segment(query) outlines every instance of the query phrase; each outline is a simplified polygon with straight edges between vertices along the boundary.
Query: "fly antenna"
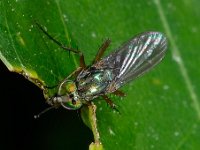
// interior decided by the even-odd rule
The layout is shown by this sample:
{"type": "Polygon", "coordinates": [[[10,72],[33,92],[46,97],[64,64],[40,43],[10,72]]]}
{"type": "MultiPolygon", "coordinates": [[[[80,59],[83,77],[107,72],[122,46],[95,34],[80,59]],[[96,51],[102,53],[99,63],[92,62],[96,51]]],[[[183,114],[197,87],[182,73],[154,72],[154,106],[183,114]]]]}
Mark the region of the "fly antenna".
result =
{"type": "Polygon", "coordinates": [[[37,119],[42,115],[48,111],[56,107],[52,106],[50,107],[49,107],[40,112],[39,114],[35,115],[34,116],[35,119],[37,119]]]}

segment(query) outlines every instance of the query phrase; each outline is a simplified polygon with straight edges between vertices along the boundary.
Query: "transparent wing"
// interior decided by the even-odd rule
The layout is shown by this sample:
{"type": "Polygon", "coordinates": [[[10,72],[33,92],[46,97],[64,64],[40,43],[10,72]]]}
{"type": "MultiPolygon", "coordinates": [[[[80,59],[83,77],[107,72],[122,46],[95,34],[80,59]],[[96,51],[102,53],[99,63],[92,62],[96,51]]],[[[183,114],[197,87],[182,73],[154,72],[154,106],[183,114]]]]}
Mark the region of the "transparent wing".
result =
{"type": "Polygon", "coordinates": [[[167,43],[166,38],[162,33],[158,32],[146,32],[136,36],[119,48],[117,50],[101,60],[101,61],[96,64],[103,67],[101,68],[112,70],[113,78],[112,82],[110,84],[111,87],[108,88],[108,92],[112,92],[131,80],[135,79],[136,77],[140,76],[149,70],[162,60],[163,56],[164,57],[167,46],[167,43]]]}

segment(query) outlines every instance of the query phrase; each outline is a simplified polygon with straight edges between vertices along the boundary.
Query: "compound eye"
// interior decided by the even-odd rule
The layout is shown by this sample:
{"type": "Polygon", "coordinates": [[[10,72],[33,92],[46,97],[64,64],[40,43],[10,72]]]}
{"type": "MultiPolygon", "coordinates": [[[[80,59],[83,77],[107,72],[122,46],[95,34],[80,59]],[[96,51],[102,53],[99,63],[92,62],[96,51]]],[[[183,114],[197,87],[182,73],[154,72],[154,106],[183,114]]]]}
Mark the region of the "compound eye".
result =
{"type": "Polygon", "coordinates": [[[58,95],[63,95],[70,94],[76,91],[77,90],[75,82],[74,82],[70,80],[64,80],[59,86],[58,91],[58,95]]]}
{"type": "Polygon", "coordinates": [[[79,109],[82,105],[82,102],[79,100],[75,100],[70,98],[66,101],[62,101],[61,104],[65,109],[71,110],[75,110],[79,109]]]}
{"type": "Polygon", "coordinates": [[[61,99],[59,103],[65,108],[71,110],[75,110],[79,109],[82,105],[82,103],[78,96],[77,92],[75,91],[77,90],[75,82],[74,82],[70,80],[64,80],[59,86],[58,91],[58,95],[62,96],[61,97],[61,99]]]}

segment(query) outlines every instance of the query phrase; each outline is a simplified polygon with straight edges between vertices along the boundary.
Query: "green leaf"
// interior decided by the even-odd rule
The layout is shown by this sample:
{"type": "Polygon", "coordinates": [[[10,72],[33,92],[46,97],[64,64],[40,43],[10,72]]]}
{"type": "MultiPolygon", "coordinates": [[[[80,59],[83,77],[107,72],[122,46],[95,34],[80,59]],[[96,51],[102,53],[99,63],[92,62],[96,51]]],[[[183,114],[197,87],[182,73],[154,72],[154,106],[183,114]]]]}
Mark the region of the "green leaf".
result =
{"type": "MultiPolygon", "coordinates": [[[[10,71],[15,71],[28,75],[30,80],[34,82],[38,81],[48,86],[53,86],[57,84],[72,72],[79,66],[78,56],[74,54],[69,54],[52,42],[35,26],[34,21],[39,23],[56,39],[67,46],[80,49],[84,54],[87,64],[91,62],[98,49],[99,45],[107,38],[112,39],[112,43],[106,54],[108,54],[137,33],[152,30],[163,32],[168,37],[169,47],[166,56],[162,63],[150,72],[141,78],[121,88],[128,95],[121,99],[117,97],[111,96],[115,104],[119,105],[119,114],[109,108],[105,102],[99,98],[93,102],[98,106],[96,112],[92,114],[86,112],[83,119],[91,128],[96,130],[100,137],[101,147],[108,150],[115,149],[165,149],[198,149],[200,146],[199,140],[200,136],[200,105],[198,88],[200,90],[200,71],[198,68],[200,53],[198,52],[200,35],[200,12],[198,7],[200,2],[196,0],[190,1],[173,0],[163,1],[158,0],[146,1],[136,1],[130,0],[124,1],[118,0],[88,1],[58,0],[38,1],[34,0],[30,1],[18,0],[14,1],[0,1],[0,57],[10,71]],[[96,119],[89,120],[94,116],[96,119]]],[[[54,94],[54,90],[49,94],[54,94]]],[[[94,148],[91,144],[90,149],[94,148]]]]}

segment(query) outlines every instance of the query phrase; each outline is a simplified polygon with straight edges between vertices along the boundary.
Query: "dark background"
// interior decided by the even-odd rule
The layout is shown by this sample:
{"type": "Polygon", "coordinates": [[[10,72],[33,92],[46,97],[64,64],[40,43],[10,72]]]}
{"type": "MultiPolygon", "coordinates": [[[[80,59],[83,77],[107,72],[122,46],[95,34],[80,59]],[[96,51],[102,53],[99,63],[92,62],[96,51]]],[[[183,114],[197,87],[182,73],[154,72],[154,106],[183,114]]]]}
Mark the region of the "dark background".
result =
{"type": "Polygon", "coordinates": [[[88,127],[86,127],[82,120],[78,111],[71,111],[63,109],[64,108],[53,109],[44,114],[38,119],[34,119],[34,115],[36,115],[44,109],[50,106],[46,104],[41,90],[36,86],[32,83],[27,80],[21,75],[8,71],[4,64],[0,61],[0,72],[1,94],[1,125],[4,125],[1,128],[1,137],[3,144],[1,148],[6,149],[19,150],[36,150],[45,149],[52,150],[83,149],[81,150],[88,149],[88,145],[93,141],[92,133],[88,127]]]}

